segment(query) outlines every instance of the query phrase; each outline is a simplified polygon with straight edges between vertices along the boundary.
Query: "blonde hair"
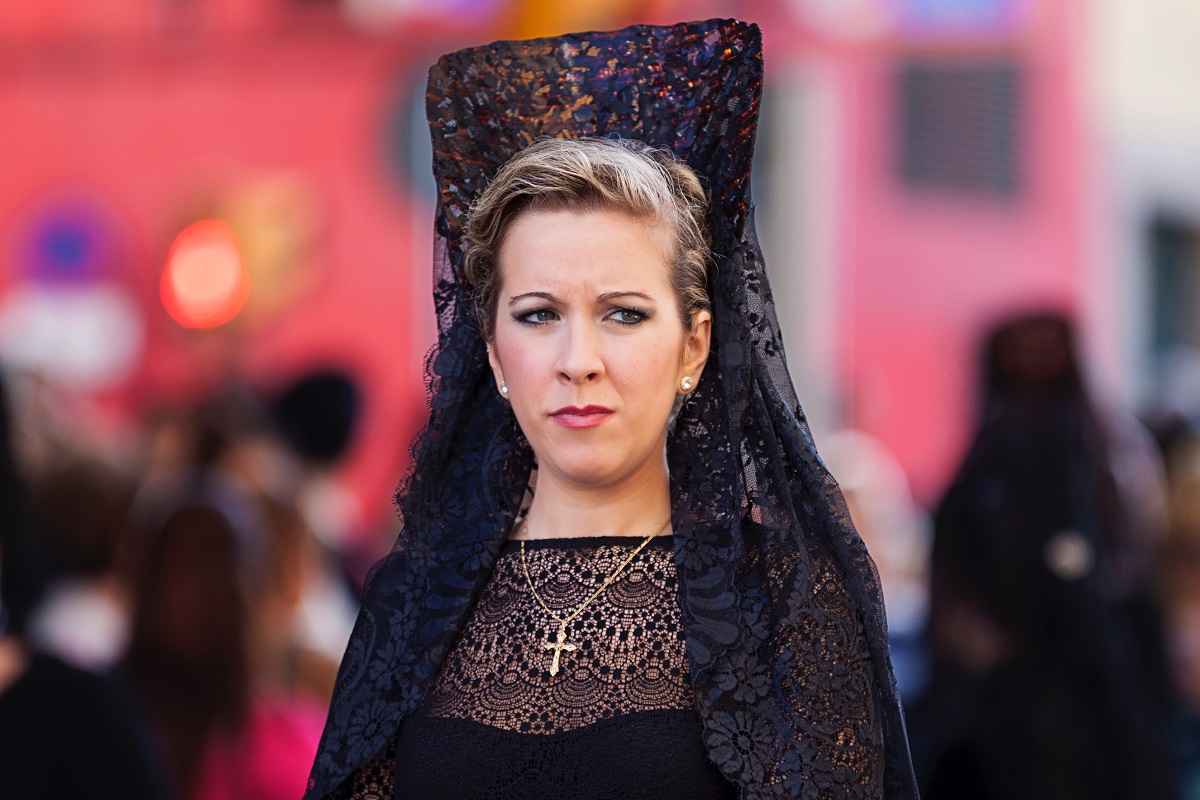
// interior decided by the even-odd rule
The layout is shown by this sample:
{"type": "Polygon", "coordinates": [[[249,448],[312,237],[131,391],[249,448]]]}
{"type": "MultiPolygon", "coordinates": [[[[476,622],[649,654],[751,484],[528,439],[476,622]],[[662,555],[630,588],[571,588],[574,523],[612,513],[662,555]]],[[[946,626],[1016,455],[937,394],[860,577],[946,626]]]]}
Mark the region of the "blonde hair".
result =
{"type": "Polygon", "coordinates": [[[671,278],[683,324],[689,328],[697,312],[710,307],[707,286],[711,249],[708,221],[708,198],[696,173],[671,153],[634,139],[540,139],[508,161],[473,205],[466,230],[465,275],[476,291],[475,306],[481,330],[489,342],[494,333],[500,281],[499,252],[508,230],[519,215],[526,212],[568,210],[616,210],[661,229],[669,235],[671,278]]]}

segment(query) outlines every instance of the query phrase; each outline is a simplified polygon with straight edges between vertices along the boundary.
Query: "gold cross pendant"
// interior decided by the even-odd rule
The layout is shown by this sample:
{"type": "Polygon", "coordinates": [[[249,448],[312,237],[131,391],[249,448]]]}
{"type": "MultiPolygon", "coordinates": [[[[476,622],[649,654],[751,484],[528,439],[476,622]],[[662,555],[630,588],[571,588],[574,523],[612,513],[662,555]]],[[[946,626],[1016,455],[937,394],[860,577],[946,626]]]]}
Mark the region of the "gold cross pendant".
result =
{"type": "Polygon", "coordinates": [[[551,649],[555,650],[549,672],[551,676],[557,675],[560,669],[560,657],[563,650],[570,652],[577,650],[577,645],[566,642],[567,633],[564,627],[559,629],[554,643],[546,642],[543,643],[543,649],[547,650],[551,649]]]}

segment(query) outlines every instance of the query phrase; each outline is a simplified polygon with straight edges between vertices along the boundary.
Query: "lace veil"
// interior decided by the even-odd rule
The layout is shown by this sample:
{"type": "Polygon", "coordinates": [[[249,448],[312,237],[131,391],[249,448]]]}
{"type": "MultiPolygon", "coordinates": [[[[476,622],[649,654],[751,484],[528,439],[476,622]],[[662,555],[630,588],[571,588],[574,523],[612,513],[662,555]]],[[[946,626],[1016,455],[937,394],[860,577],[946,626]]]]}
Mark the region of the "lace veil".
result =
{"type": "Polygon", "coordinates": [[[471,288],[462,278],[462,235],[469,206],[503,162],[538,137],[622,136],[669,148],[700,174],[711,190],[714,246],[712,352],[702,378],[680,413],[668,445],[679,592],[690,668],[709,755],[745,798],[917,797],[889,651],[878,574],[849,518],[841,492],[819,458],[787,371],[776,314],[753,224],[749,180],[762,79],[761,35],[756,26],[726,19],[664,27],[637,26],[610,33],[589,33],[466,49],[442,57],[430,72],[427,101],[438,189],[434,298],[440,337],[429,363],[431,418],[413,446],[413,465],[397,496],[404,527],[393,553],[375,568],[345,660],[306,797],[338,797],[352,772],[385,751],[405,716],[418,706],[493,566],[526,494],[534,458],[509,409],[496,392],[473,313],[471,288]]]}

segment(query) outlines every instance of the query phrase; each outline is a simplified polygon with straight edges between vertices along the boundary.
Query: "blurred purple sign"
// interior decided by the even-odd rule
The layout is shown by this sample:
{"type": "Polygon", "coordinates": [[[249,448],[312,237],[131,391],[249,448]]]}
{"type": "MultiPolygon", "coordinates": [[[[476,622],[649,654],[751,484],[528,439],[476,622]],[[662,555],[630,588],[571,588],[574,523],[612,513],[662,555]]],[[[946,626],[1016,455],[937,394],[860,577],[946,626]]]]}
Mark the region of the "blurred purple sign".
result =
{"type": "Polygon", "coordinates": [[[502,0],[344,0],[343,6],[348,16],[365,24],[393,23],[413,19],[433,19],[455,24],[478,22],[502,9],[507,4],[502,0]]]}
{"type": "Polygon", "coordinates": [[[125,241],[115,213],[102,196],[88,189],[69,187],[56,190],[31,205],[14,226],[9,245],[13,273],[0,298],[0,362],[10,367],[39,372],[51,380],[83,390],[100,390],[114,385],[128,376],[144,346],[144,323],[140,309],[125,284],[125,241]]]}
{"type": "Polygon", "coordinates": [[[102,200],[86,190],[71,189],[57,192],[43,199],[30,209],[15,233],[14,247],[17,278],[38,283],[89,283],[113,278],[117,269],[117,233],[112,214],[102,200]]]}
{"type": "Polygon", "coordinates": [[[1026,4],[1025,0],[894,0],[896,25],[902,32],[920,34],[1001,34],[1009,32],[1016,28],[1026,4]]]}

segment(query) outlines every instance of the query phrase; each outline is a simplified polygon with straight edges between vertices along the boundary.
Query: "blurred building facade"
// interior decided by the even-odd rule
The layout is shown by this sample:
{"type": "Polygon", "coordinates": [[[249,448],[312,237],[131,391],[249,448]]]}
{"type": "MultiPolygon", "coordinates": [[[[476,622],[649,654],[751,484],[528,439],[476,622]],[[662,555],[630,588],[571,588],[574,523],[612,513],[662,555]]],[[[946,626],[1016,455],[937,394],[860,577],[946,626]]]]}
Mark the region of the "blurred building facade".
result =
{"type": "Polygon", "coordinates": [[[411,43],[447,36],[445,25],[419,19],[401,35],[379,36],[356,27],[337,3],[118,0],[94,3],[59,1],[7,4],[0,11],[0,104],[4,109],[5,179],[0,187],[0,231],[4,237],[0,334],[7,363],[39,369],[62,392],[83,441],[120,428],[120,420],[160,405],[193,400],[234,379],[269,388],[311,369],[339,366],[357,376],[367,397],[364,431],[343,469],[348,482],[373,511],[395,486],[407,440],[424,415],[422,360],[433,338],[427,267],[431,245],[429,197],[413,190],[405,159],[409,100],[421,106],[424,70],[436,52],[411,43]],[[214,244],[202,244],[173,289],[162,278],[178,233],[206,218],[226,222],[240,245],[230,268],[244,272],[250,290],[242,297],[227,297],[214,244]],[[182,291],[200,305],[192,311],[233,311],[227,324],[185,327],[168,299],[182,291]],[[119,360],[110,354],[118,342],[127,353],[119,360]],[[102,370],[74,368],[107,360],[102,370]]]}
{"type": "Polygon", "coordinates": [[[795,375],[818,427],[849,426],[875,435],[899,457],[920,501],[933,502],[964,448],[975,401],[972,362],[981,332],[988,323],[1019,307],[1078,307],[1087,286],[1085,193],[1088,180],[1085,131],[1078,82],[1079,4],[1009,0],[864,2],[793,2],[792,25],[771,29],[770,74],[787,99],[775,106],[792,119],[777,122],[763,139],[768,156],[786,163],[768,198],[760,198],[767,218],[762,224],[784,321],[795,375]]]}
{"type": "Polygon", "coordinates": [[[0,105],[10,123],[0,127],[5,179],[0,185],[0,349],[6,362],[50,369],[101,419],[90,431],[170,397],[194,394],[231,375],[270,385],[330,362],[349,366],[365,387],[364,438],[350,455],[344,474],[364,506],[380,504],[403,468],[406,442],[424,415],[422,364],[434,332],[428,285],[433,194],[422,118],[424,73],[440,52],[498,37],[719,15],[751,18],[764,28],[768,75],[756,178],[759,221],[796,382],[817,429],[851,426],[875,437],[897,455],[919,501],[936,500],[965,446],[974,405],[972,362],[981,330],[1013,309],[1050,306],[1078,313],[1089,361],[1106,389],[1129,401],[1146,389],[1153,353],[1163,342],[1200,337],[1188,255],[1200,236],[1200,182],[1188,180],[1200,157],[1200,120],[1195,39],[1200,15],[1187,0],[634,0],[549,5],[528,0],[107,0],[48,0],[0,7],[0,105]],[[210,217],[227,221],[241,249],[232,263],[249,287],[227,324],[188,330],[173,318],[168,295],[188,288],[186,263],[175,283],[162,278],[181,230],[210,217]]]}
{"type": "Polygon", "coordinates": [[[1097,271],[1093,286],[1097,333],[1109,338],[1104,350],[1113,361],[1102,366],[1109,374],[1125,378],[1118,384],[1131,401],[1200,406],[1200,399],[1162,396],[1162,392],[1190,394],[1197,386],[1187,375],[1164,373],[1194,370],[1200,335],[1200,7],[1185,0],[1151,0],[1135,3],[1104,0],[1091,5],[1086,27],[1085,90],[1092,128],[1097,131],[1093,153],[1098,190],[1090,199],[1095,235],[1091,257],[1097,271]]]}

